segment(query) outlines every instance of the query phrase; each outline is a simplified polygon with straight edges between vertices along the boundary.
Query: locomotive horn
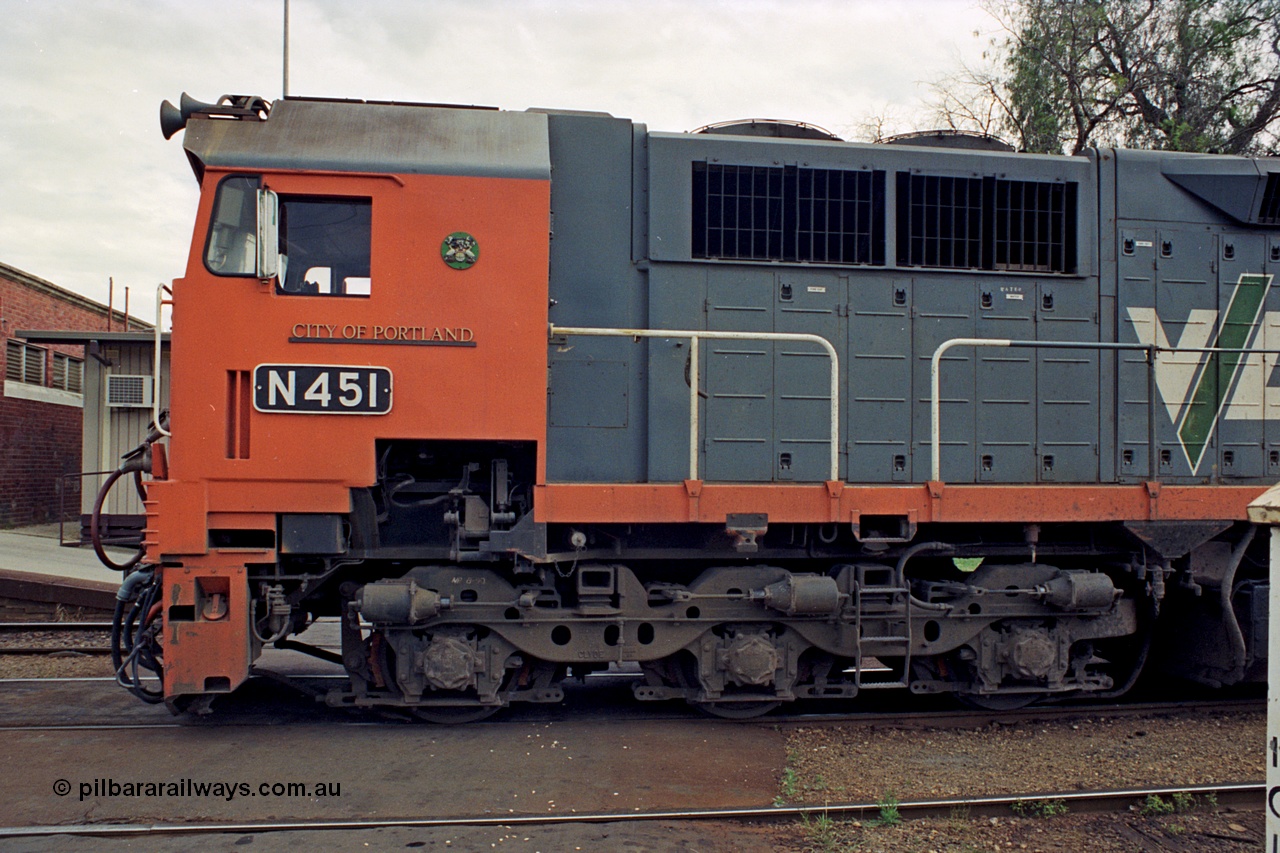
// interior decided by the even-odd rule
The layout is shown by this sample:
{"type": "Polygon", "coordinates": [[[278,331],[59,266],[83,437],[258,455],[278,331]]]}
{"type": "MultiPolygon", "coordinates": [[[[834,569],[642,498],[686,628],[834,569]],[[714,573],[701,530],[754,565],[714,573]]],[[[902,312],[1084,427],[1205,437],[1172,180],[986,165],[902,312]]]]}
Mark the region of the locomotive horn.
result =
{"type": "Polygon", "coordinates": [[[176,132],[185,128],[188,120],[195,113],[216,108],[219,104],[200,101],[183,92],[180,98],[179,107],[174,107],[172,103],[166,100],[161,104],[160,113],[161,129],[166,139],[171,138],[176,132]]]}
{"type": "Polygon", "coordinates": [[[186,125],[186,119],[179,110],[179,109],[166,99],[160,106],[160,121],[161,129],[165,139],[169,139],[186,125]]]}
{"type": "Polygon", "coordinates": [[[183,92],[180,98],[179,104],[181,115],[184,121],[190,118],[193,113],[219,106],[220,102],[216,103],[211,103],[200,101],[183,92]]]}

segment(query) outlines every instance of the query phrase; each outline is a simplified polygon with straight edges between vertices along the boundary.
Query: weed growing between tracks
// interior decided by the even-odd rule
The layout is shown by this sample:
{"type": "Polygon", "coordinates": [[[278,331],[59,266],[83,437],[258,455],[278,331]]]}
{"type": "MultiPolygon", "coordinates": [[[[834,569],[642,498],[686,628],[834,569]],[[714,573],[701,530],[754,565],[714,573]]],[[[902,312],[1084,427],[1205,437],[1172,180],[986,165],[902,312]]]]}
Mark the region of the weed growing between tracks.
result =
{"type": "Polygon", "coordinates": [[[906,820],[895,826],[880,825],[876,822],[833,818],[823,809],[795,823],[792,840],[779,840],[776,849],[812,853],[967,853],[1005,849],[1044,853],[1087,850],[1091,853],[1131,853],[1135,850],[1195,851],[1199,853],[1232,853],[1261,846],[1265,821],[1262,811],[1203,811],[1146,817],[1134,812],[1106,814],[1071,814],[1029,817],[988,818],[971,816],[961,808],[948,817],[906,820]]]}
{"type": "Polygon", "coordinates": [[[895,826],[901,823],[902,819],[898,807],[900,802],[892,791],[888,791],[877,803],[879,810],[879,817],[871,824],[881,826],[895,826]]]}
{"type": "Polygon", "coordinates": [[[881,828],[887,829],[899,826],[903,821],[899,808],[900,802],[892,792],[888,792],[877,802],[878,817],[865,822],[857,820],[836,820],[831,817],[826,807],[819,811],[802,813],[800,827],[809,849],[821,851],[847,850],[851,837],[858,837],[866,833],[868,838],[878,835],[881,841],[889,841],[891,837],[875,831],[881,828]]]}
{"type": "Polygon", "coordinates": [[[1022,817],[1057,817],[1068,813],[1068,807],[1063,799],[1040,799],[1024,800],[1018,799],[1011,808],[1015,815],[1022,817]]]}
{"type": "Polygon", "coordinates": [[[805,837],[816,849],[824,851],[837,850],[836,845],[839,841],[839,837],[836,831],[836,822],[824,810],[811,818],[809,813],[804,814],[801,821],[805,837]]]}
{"type": "Polygon", "coordinates": [[[779,782],[780,792],[774,799],[774,806],[782,806],[787,804],[796,794],[796,775],[793,769],[789,766],[784,768],[782,775],[779,782]]]}
{"type": "Polygon", "coordinates": [[[1218,804],[1216,794],[1209,792],[1202,797],[1198,797],[1190,792],[1178,791],[1171,794],[1168,801],[1155,794],[1149,795],[1138,810],[1139,814],[1145,817],[1153,817],[1177,814],[1183,814],[1204,808],[1208,810],[1216,810],[1218,804]]]}

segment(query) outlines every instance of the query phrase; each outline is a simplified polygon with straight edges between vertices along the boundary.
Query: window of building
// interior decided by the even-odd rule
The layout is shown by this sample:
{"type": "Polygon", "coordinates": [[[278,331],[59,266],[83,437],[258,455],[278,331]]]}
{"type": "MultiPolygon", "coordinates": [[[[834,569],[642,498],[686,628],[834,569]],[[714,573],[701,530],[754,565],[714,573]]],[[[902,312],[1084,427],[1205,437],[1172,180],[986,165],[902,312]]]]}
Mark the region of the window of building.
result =
{"type": "Polygon", "coordinates": [[[371,289],[370,269],[372,200],[365,198],[328,198],[281,196],[280,201],[280,239],[281,271],[279,281],[279,292],[296,295],[369,296],[371,289]]]}
{"type": "Polygon", "coordinates": [[[52,387],[79,394],[83,392],[83,360],[59,353],[53,353],[52,374],[52,387]]]}
{"type": "Polygon", "coordinates": [[[18,341],[10,340],[6,342],[6,357],[5,380],[43,386],[44,384],[46,350],[18,341]]]}

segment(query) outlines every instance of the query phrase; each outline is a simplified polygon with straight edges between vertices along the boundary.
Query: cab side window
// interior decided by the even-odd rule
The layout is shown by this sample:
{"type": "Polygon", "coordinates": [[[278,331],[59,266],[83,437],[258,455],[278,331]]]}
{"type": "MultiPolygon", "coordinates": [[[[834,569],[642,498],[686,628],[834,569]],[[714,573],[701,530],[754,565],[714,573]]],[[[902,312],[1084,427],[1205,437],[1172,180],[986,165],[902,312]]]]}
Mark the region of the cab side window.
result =
{"type": "Polygon", "coordinates": [[[282,294],[334,296],[370,296],[371,199],[286,196],[280,196],[280,272],[278,289],[282,294]]]}
{"type": "Polygon", "coordinates": [[[226,177],[218,186],[205,253],[205,265],[213,274],[221,276],[253,276],[256,272],[257,237],[257,204],[256,193],[260,185],[260,178],[252,177],[226,177]]]}

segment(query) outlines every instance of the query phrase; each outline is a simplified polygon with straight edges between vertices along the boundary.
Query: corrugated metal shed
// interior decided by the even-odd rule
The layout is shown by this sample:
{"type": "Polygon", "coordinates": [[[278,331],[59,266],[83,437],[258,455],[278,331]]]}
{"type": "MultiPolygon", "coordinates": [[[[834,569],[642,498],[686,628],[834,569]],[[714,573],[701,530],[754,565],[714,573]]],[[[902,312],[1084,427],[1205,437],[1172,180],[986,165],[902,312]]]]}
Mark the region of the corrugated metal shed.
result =
{"type": "MultiPolygon", "coordinates": [[[[132,384],[150,388],[153,381],[155,336],[153,332],[19,331],[18,335],[33,343],[83,344],[86,348],[84,387],[84,428],[82,444],[82,465],[85,473],[114,471],[120,464],[122,456],[143,442],[153,415],[151,405],[112,405],[108,398],[108,383],[118,383],[124,377],[138,377],[132,384]]],[[[102,511],[110,530],[141,530],[144,509],[131,483],[120,482],[110,493],[102,511]]],[[[106,478],[105,474],[82,477],[81,504],[82,523],[86,525],[99,489],[106,478]]],[[[168,333],[161,336],[161,410],[168,408],[168,333]]]]}

